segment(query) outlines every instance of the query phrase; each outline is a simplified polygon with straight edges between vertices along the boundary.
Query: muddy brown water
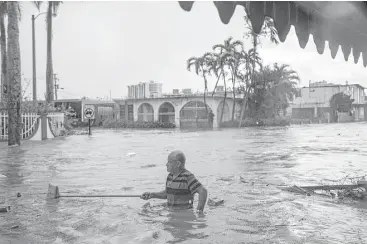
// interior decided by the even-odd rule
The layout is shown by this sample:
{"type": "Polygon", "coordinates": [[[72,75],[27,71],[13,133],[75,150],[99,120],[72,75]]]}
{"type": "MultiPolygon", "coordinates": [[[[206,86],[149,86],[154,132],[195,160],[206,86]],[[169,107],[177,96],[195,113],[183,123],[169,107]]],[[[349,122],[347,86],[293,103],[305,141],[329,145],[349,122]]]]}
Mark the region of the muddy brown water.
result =
{"type": "Polygon", "coordinates": [[[6,143],[0,142],[0,206],[11,205],[11,212],[0,214],[0,243],[61,243],[248,243],[365,243],[367,239],[366,225],[367,213],[366,202],[342,201],[319,196],[304,196],[280,190],[282,186],[332,183],[348,175],[352,177],[367,175],[367,123],[316,125],[293,126],[288,128],[250,128],[207,131],[152,130],[148,131],[126,130],[94,130],[92,136],[73,136],[40,142],[25,142],[20,148],[7,148],[6,143]],[[162,199],[145,201],[138,198],[62,198],[55,200],[46,200],[48,183],[60,186],[61,194],[140,194],[145,191],[158,191],[163,190],[167,173],[165,166],[167,154],[174,149],[181,149],[186,153],[187,166],[208,189],[210,196],[224,199],[224,204],[216,207],[206,206],[204,217],[190,211],[168,211],[162,199]],[[23,195],[17,199],[18,191],[23,195]]]}

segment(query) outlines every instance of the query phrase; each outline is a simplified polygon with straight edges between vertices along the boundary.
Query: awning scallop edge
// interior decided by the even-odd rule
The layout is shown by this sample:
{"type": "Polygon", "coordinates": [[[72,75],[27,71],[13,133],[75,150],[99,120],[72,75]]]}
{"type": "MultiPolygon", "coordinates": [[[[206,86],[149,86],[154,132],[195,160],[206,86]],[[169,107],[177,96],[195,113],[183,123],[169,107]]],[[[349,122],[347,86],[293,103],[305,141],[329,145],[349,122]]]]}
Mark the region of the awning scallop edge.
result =
{"type": "MultiPolygon", "coordinates": [[[[325,47],[325,41],[329,41],[329,47],[333,60],[338,52],[339,44],[344,55],[344,58],[347,62],[351,51],[353,54],[354,62],[357,63],[361,54],[363,54],[363,66],[367,67],[367,2],[318,2],[312,1],[308,2],[280,1],[214,1],[222,23],[228,24],[233,15],[237,5],[244,7],[246,12],[251,20],[255,32],[259,32],[266,16],[273,18],[278,32],[280,41],[284,43],[292,24],[295,28],[300,47],[305,48],[309,39],[309,35],[312,34],[318,53],[323,54],[325,47]]],[[[181,8],[186,11],[191,11],[194,1],[179,1],[181,8]]]]}

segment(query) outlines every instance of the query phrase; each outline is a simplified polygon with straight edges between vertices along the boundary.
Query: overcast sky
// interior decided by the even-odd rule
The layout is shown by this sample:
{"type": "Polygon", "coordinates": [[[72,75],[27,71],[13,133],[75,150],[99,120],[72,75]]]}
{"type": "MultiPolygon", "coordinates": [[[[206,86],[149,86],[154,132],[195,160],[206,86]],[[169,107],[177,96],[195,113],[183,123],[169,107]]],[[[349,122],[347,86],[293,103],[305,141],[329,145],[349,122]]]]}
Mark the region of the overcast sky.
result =
{"type": "MultiPolygon", "coordinates": [[[[83,96],[94,97],[108,97],[111,89],[112,98],[120,98],[127,95],[127,85],[152,80],[163,83],[163,92],[170,92],[175,88],[191,88],[195,91],[203,89],[203,79],[186,70],[186,60],[192,56],[199,56],[212,49],[213,44],[221,43],[230,36],[245,42],[245,47],[250,49],[251,43],[243,38],[244,26],[242,6],[237,8],[229,25],[222,25],[213,2],[195,2],[191,12],[186,12],[181,9],[177,1],[167,2],[70,2],[66,1],[60,6],[58,16],[54,18],[53,33],[53,50],[54,72],[58,75],[60,86],[65,89],[59,92],[59,98],[75,98],[83,96]]],[[[327,45],[323,55],[318,54],[311,36],[305,49],[300,49],[293,27],[286,41],[276,46],[263,39],[260,52],[265,64],[277,62],[281,64],[288,64],[297,71],[301,79],[301,86],[307,85],[310,80],[315,81],[326,80],[337,84],[358,83],[367,87],[367,69],[363,67],[361,57],[358,64],[354,64],[352,54],[348,62],[345,62],[340,48],[335,60],[332,59],[327,45]]],[[[39,12],[30,2],[22,2],[22,19],[20,25],[20,43],[24,89],[32,77],[32,46],[31,15],[39,12]]],[[[36,19],[36,48],[38,89],[38,97],[44,98],[46,66],[46,33],[45,14],[36,19]]],[[[32,98],[32,82],[30,82],[26,94],[32,98]]],[[[214,88],[214,80],[210,80],[209,88],[214,88]]]]}

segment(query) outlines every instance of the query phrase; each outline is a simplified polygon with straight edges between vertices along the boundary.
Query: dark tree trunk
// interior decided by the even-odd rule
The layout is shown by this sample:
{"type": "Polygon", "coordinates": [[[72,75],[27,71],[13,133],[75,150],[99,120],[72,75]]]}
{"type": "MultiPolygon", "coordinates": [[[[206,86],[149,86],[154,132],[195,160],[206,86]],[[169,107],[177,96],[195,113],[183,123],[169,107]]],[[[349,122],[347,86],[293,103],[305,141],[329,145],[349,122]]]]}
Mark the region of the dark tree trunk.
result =
{"type": "Polygon", "coordinates": [[[9,85],[8,98],[8,116],[9,121],[8,126],[8,145],[11,146],[16,144],[20,145],[21,133],[21,107],[20,109],[22,99],[21,95],[21,61],[20,56],[19,33],[19,28],[18,24],[19,18],[19,13],[18,2],[8,2],[8,68],[8,81],[9,85]]]}
{"type": "Polygon", "coordinates": [[[1,58],[1,89],[0,89],[2,101],[1,102],[5,103],[6,101],[6,96],[8,84],[7,83],[7,64],[6,37],[5,22],[4,13],[0,13],[0,38],[1,58]]]}
{"type": "Polygon", "coordinates": [[[52,22],[53,14],[52,16],[53,11],[52,2],[48,2],[47,23],[47,54],[46,75],[46,99],[48,103],[54,101],[54,87],[53,72],[52,51],[52,22]]]}
{"type": "Polygon", "coordinates": [[[226,82],[225,78],[224,71],[222,71],[223,75],[224,85],[225,96],[224,97],[222,109],[220,120],[220,126],[223,122],[223,117],[226,101],[227,92],[226,89],[227,91],[226,86],[226,82]]]}

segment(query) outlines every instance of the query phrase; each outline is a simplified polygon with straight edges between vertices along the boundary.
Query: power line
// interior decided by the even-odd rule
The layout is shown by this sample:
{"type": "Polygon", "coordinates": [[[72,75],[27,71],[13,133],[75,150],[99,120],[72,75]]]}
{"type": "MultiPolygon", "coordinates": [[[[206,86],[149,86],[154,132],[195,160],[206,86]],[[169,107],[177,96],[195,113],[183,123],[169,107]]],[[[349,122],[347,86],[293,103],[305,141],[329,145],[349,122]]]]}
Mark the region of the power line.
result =
{"type": "Polygon", "coordinates": [[[66,93],[63,89],[63,91],[59,91],[61,92],[75,97],[82,97],[78,95],[77,95],[67,92],[66,93]]]}

